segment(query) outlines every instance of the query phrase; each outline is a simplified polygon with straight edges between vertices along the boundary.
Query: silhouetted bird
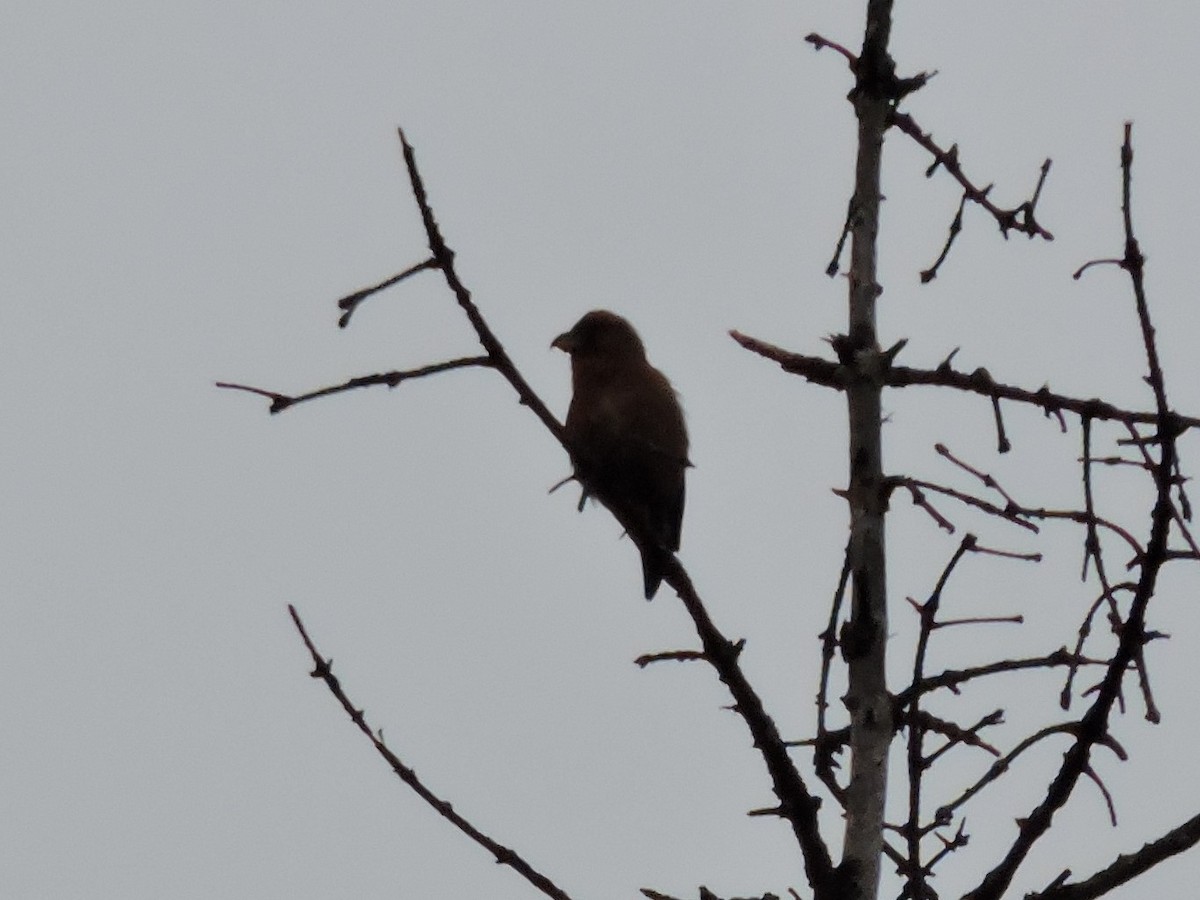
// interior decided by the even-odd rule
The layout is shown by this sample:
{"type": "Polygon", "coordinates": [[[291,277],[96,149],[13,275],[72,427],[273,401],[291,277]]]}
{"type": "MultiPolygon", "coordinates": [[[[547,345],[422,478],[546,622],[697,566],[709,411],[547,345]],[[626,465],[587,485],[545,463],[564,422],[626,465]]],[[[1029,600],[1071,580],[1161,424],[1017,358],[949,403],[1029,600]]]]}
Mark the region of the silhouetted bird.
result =
{"type": "Polygon", "coordinates": [[[573,395],[564,427],[584,494],[579,505],[591,494],[622,508],[654,545],[642,551],[645,596],[652,599],[662,581],[665,554],[679,549],[689,444],[682,409],[668,378],[648,363],[641,338],[627,320],[611,312],[597,309],[584,315],[571,330],[558,336],[551,344],[571,355],[573,395]]]}

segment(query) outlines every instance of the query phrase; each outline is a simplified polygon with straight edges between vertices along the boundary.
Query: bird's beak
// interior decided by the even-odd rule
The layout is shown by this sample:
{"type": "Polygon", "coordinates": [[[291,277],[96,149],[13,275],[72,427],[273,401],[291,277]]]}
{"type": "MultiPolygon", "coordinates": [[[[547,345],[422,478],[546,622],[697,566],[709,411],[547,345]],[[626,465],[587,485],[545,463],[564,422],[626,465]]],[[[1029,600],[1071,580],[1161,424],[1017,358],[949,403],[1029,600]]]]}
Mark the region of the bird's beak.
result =
{"type": "Polygon", "coordinates": [[[552,341],[550,347],[559,349],[569,354],[573,352],[575,345],[573,333],[569,331],[561,334],[552,341]]]}

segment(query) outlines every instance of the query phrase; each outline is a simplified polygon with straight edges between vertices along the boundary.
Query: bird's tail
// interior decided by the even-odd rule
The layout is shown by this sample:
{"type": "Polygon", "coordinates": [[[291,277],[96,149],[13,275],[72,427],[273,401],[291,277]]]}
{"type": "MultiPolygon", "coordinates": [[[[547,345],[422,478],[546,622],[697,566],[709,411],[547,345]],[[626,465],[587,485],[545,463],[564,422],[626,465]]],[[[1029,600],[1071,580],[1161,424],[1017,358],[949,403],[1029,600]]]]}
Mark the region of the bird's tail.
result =
{"type": "Polygon", "coordinates": [[[645,596],[646,600],[651,600],[655,595],[663,579],[669,554],[665,549],[656,546],[648,548],[642,552],[642,564],[645,596]]]}

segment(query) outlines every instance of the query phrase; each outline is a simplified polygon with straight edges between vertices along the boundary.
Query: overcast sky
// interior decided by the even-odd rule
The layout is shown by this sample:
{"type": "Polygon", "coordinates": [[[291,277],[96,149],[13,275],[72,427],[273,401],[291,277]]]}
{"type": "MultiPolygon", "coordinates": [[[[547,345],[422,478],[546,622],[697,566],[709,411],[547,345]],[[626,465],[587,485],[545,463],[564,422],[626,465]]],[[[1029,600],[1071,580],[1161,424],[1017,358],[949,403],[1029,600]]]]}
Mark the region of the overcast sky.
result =
{"type": "MultiPolygon", "coordinates": [[[[845,539],[845,402],[737,348],[728,328],[813,354],[845,323],[845,281],[824,276],[851,189],[854,129],[845,61],[802,43],[808,31],[857,47],[865,3],[670,2],[92,3],[8,1],[0,15],[0,370],[3,374],[0,564],[0,896],[15,898],[528,898],[534,893],[400,786],[319,683],[284,609],[293,602],[368,720],[438,793],[577,897],[633,897],[642,885],[690,897],[701,883],[726,896],[808,889],[787,827],[744,812],[773,802],[762,764],[714,675],[701,665],[633,666],[639,653],[695,646],[695,636],[671,590],[645,604],[635,550],[602,508],[575,514],[575,490],[546,493],[569,469],[567,457],[497,375],[479,369],[323,400],[270,418],[260,398],[215,390],[218,379],[291,392],[478,352],[469,326],[433,272],[377,297],[339,332],[335,298],[422,260],[426,251],[394,132],[406,128],[462,276],[525,376],[561,416],[569,399],[569,362],[548,343],[590,308],[628,315],[684,399],[694,447],[681,556],[724,631],[749,641],[743,661],[787,737],[811,735],[819,642],[845,539]]],[[[1194,2],[934,2],[899,4],[892,48],[902,74],[940,72],[906,107],[1006,206],[1027,196],[1045,156],[1055,160],[1040,212],[1056,241],[1005,240],[977,209],[935,283],[917,281],[940,250],[959,192],[903,134],[886,140],[880,339],[910,338],[900,362],[932,367],[957,346],[960,368],[986,366],[998,380],[1150,408],[1128,282],[1113,268],[1069,278],[1084,260],[1121,253],[1118,153],[1123,121],[1135,120],[1137,220],[1171,397],[1181,411],[1200,412],[1194,368],[1197,103],[1192,61],[1200,11],[1194,2]]],[[[1166,576],[1150,625],[1174,636],[1148,654],[1164,724],[1147,726],[1137,696],[1116,728],[1131,761],[1096,754],[1122,823],[1111,830],[1101,794],[1086,780],[1019,881],[1020,891],[1042,887],[1066,866],[1083,876],[1200,811],[1193,661],[1200,648],[1194,569],[1166,576]]],[[[1042,565],[968,558],[944,603],[954,615],[1025,615],[1028,624],[939,632],[930,668],[1047,652],[1070,641],[1095,588],[1078,584],[1082,533],[1053,527],[1039,537],[943,506],[961,527],[952,537],[898,498],[890,525],[893,675],[902,685],[915,624],[904,597],[925,597],[965,529],[995,547],[1047,554],[1042,565]]],[[[976,488],[931,451],[942,440],[1030,506],[1079,506],[1079,438],[1029,410],[1007,410],[1014,452],[998,457],[987,402],[914,389],[886,394],[888,470],[976,488]]],[[[972,842],[936,879],[944,897],[973,885],[1007,844],[1066,748],[1049,743],[967,816],[972,842]]],[[[937,707],[968,724],[1001,705],[1010,724],[990,735],[1005,750],[1035,727],[1059,721],[1057,677],[1027,676],[976,688],[937,707]]],[[[1147,492],[1135,473],[1102,473],[1100,508],[1145,535],[1147,492]]],[[[1200,855],[1172,860],[1122,897],[1193,898],[1200,855]]],[[[961,790],[991,759],[960,748],[932,784],[931,806],[961,790]]],[[[836,846],[842,825],[827,802],[822,825],[836,846]]],[[[1097,428],[1097,448],[1110,453],[1117,431],[1097,428]]]]}

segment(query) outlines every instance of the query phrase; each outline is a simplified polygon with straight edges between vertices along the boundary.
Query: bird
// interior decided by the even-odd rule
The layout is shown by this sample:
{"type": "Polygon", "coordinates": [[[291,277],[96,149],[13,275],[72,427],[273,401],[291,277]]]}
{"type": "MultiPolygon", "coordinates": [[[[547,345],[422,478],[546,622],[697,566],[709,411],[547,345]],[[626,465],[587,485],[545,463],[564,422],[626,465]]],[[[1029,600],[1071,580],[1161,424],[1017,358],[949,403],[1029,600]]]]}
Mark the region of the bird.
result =
{"type": "Polygon", "coordinates": [[[647,545],[641,548],[645,598],[652,599],[662,582],[667,556],[680,548],[689,444],[684,415],[678,396],[666,376],[648,362],[642,340],[628,320],[608,310],[594,310],[585,314],[570,330],[556,337],[550,345],[570,355],[572,371],[572,396],[565,424],[565,437],[583,493],[578,508],[592,495],[610,507],[617,506],[629,517],[647,545]]]}

